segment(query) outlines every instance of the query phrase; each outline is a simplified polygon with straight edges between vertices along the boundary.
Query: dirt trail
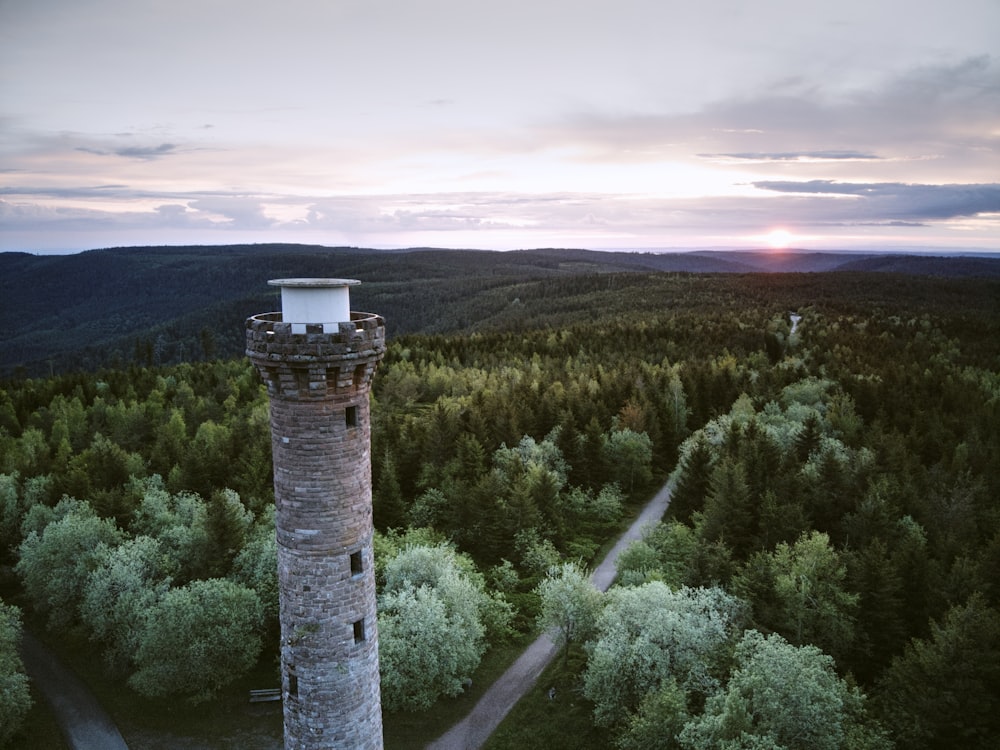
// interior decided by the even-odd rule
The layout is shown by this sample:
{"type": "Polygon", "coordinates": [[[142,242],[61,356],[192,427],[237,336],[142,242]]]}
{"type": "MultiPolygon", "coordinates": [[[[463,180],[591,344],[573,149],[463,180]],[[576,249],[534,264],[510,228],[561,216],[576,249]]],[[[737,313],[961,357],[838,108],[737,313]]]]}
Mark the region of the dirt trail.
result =
{"type": "MultiPolygon", "coordinates": [[[[475,750],[481,747],[518,700],[527,693],[556,653],[556,648],[548,635],[542,635],[531,644],[514,663],[483,695],[469,714],[441,737],[427,746],[427,750],[475,750]]],[[[670,494],[666,484],[643,509],[631,526],[619,539],[592,574],[591,580],[598,589],[605,592],[616,577],[616,559],[629,543],[640,538],[644,527],[662,517],[669,503],[670,494]]]]}
{"type": "Polygon", "coordinates": [[[23,631],[20,651],[26,672],[51,705],[68,746],[73,750],[129,750],[117,727],[82,681],[62,664],[55,655],[29,633],[23,631]]]}

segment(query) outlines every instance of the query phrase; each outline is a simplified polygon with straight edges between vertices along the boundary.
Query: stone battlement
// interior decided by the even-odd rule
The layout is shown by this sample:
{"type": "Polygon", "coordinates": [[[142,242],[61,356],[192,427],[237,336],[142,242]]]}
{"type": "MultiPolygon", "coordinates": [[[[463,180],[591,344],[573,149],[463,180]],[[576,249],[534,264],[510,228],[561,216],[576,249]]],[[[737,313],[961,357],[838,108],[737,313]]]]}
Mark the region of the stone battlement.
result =
{"type": "Polygon", "coordinates": [[[385,353],[385,321],[380,315],[352,311],[350,322],[340,322],[336,331],[324,330],[324,324],[305,324],[305,332],[293,332],[292,323],[283,322],[280,311],[253,316],[246,321],[246,354],[257,368],[267,385],[271,398],[308,400],[323,399],[350,392],[369,385],[377,365],[385,353]]]}
{"type": "Polygon", "coordinates": [[[247,337],[247,355],[252,359],[282,360],[307,362],[326,359],[361,358],[376,354],[381,357],[385,350],[385,321],[381,316],[369,313],[351,312],[351,322],[340,322],[338,331],[324,331],[324,324],[306,324],[304,333],[293,332],[292,323],[283,322],[281,312],[271,312],[253,316],[246,321],[247,337]]]}

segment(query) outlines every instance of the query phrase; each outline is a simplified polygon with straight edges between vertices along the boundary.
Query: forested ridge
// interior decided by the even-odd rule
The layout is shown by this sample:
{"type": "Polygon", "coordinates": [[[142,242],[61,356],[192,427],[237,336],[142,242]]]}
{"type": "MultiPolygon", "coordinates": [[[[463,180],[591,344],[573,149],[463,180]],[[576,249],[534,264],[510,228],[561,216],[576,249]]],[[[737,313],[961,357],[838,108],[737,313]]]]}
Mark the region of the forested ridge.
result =
{"type": "MultiPolygon", "coordinates": [[[[388,747],[419,747],[440,727],[411,728],[463,692],[488,650],[541,626],[551,628],[566,648],[554,677],[566,698],[527,708],[500,729],[490,747],[987,748],[1000,733],[1000,515],[1000,281],[858,273],[694,274],[646,272],[468,278],[463,306],[440,302],[449,332],[395,334],[374,383],[372,448],[383,680],[388,747]],[[669,516],[623,555],[618,585],[603,596],[588,588],[583,571],[630,514],[669,476],[674,488],[669,516]]],[[[10,675],[9,727],[28,700],[9,646],[25,618],[79,650],[99,649],[108,679],[151,701],[220,703],[241,673],[274,663],[276,600],[267,396],[248,362],[239,357],[154,367],[140,359],[118,369],[6,380],[0,393],[0,546],[4,607],[0,614],[0,680],[10,675]]],[[[355,307],[382,313],[395,292],[381,286],[355,307]]],[[[426,316],[430,298],[412,298],[409,309],[426,316]]]]}
{"type": "Polygon", "coordinates": [[[64,256],[37,256],[24,253],[0,253],[0,311],[6,324],[0,332],[0,376],[37,376],[105,367],[154,366],[241,356],[243,346],[241,322],[246,316],[277,308],[278,291],[266,285],[268,279],[302,276],[362,279],[364,283],[352,291],[355,309],[379,312],[393,322],[390,336],[412,333],[459,333],[474,329],[503,327],[515,311],[506,309],[520,287],[542,281],[592,275],[659,272],[684,273],[732,273],[844,271],[874,271],[926,276],[1000,278],[1000,257],[941,257],[798,251],[725,253],[721,252],[654,253],[545,249],[504,252],[418,248],[400,251],[297,245],[262,245],[111,248],[64,256]]]}

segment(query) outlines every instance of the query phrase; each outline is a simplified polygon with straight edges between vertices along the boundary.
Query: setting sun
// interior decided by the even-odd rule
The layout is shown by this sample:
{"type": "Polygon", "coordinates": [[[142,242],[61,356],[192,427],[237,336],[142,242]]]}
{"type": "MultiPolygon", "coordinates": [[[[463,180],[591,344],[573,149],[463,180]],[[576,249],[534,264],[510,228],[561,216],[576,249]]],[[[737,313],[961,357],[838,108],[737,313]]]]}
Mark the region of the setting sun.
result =
{"type": "Polygon", "coordinates": [[[787,248],[793,239],[792,233],[784,229],[775,229],[765,235],[765,239],[770,246],[775,249],[782,249],[787,248]]]}

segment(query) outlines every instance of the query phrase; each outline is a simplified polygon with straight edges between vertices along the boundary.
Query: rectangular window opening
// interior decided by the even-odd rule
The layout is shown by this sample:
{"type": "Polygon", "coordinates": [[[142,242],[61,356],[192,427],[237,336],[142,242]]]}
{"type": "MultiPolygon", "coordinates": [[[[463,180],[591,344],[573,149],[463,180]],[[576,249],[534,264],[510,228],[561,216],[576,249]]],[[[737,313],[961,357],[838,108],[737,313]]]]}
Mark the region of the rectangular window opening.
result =
{"type": "Polygon", "coordinates": [[[363,572],[363,565],[362,552],[358,551],[350,554],[350,567],[352,576],[360,576],[363,572]]]}
{"type": "Polygon", "coordinates": [[[361,364],[356,366],[354,371],[353,380],[355,386],[360,386],[364,382],[367,368],[365,364],[361,364]]]}
{"type": "Polygon", "coordinates": [[[359,644],[365,641],[365,628],[364,619],[357,621],[353,624],[354,638],[355,643],[359,644]]]}
{"type": "Polygon", "coordinates": [[[346,426],[349,428],[356,428],[358,425],[358,406],[347,406],[345,414],[346,426]]]}
{"type": "Polygon", "coordinates": [[[290,697],[298,697],[298,680],[297,676],[293,671],[289,670],[288,677],[288,692],[290,697]]]}
{"type": "Polygon", "coordinates": [[[307,391],[309,387],[309,371],[305,368],[293,368],[292,372],[294,376],[297,389],[301,391],[307,391]]]}
{"type": "Polygon", "coordinates": [[[282,392],[280,374],[277,367],[267,367],[266,370],[267,374],[266,378],[274,393],[281,394],[282,392]]]}

